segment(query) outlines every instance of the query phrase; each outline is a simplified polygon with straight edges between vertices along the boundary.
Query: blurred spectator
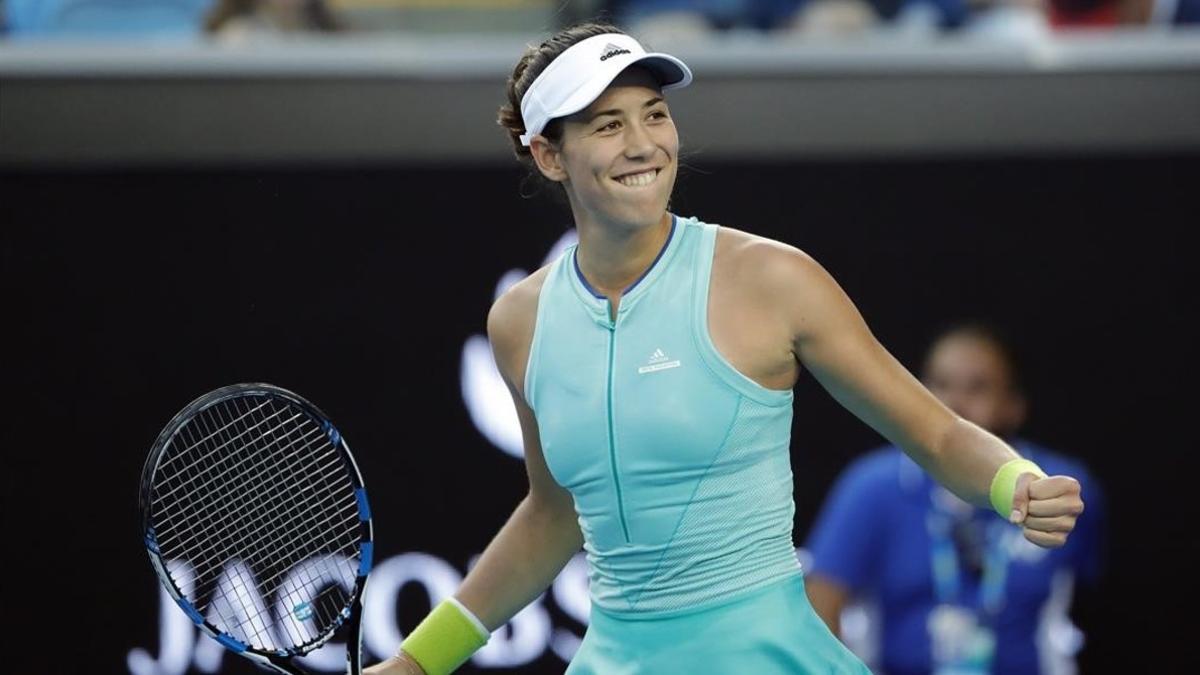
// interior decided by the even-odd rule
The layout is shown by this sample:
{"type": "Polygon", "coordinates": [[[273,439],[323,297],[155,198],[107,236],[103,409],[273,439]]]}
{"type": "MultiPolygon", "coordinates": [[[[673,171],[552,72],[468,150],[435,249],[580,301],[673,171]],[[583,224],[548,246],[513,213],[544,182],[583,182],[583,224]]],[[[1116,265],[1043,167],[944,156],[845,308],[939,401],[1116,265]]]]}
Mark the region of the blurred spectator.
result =
{"type": "Polygon", "coordinates": [[[1039,40],[1048,37],[1052,29],[1047,15],[1046,0],[973,0],[970,9],[970,15],[964,30],[974,36],[995,39],[1021,41],[1039,40]]]}
{"type": "Polygon", "coordinates": [[[1100,578],[1103,553],[1104,502],[1100,491],[1081,463],[1014,436],[1027,416],[1011,350],[992,328],[966,323],[943,333],[933,344],[924,366],[924,380],[930,391],[961,416],[1008,440],[1023,456],[1033,459],[1051,475],[1067,474],[1078,478],[1086,506],[1064,548],[1044,549],[1025,540],[1020,531],[988,509],[971,506],[937,484],[899,449],[891,445],[868,454],[847,467],[828,497],[806,543],[813,558],[805,582],[813,607],[838,636],[843,609],[852,604],[873,609],[875,644],[847,644],[857,651],[879,656],[871,666],[886,674],[1024,675],[1074,673],[1074,655],[1082,645],[1082,635],[1068,617],[1076,580],[1092,585],[1100,578]]]}
{"type": "Polygon", "coordinates": [[[154,36],[183,37],[198,35],[203,15],[213,0],[5,0],[5,21],[8,33],[15,37],[115,37],[154,36]]]}
{"type": "Polygon", "coordinates": [[[917,20],[933,27],[952,28],[963,24],[968,16],[967,0],[612,0],[608,9],[640,35],[652,34],[654,38],[688,36],[715,30],[746,28],[765,30],[779,29],[805,36],[832,36],[862,33],[884,24],[917,20]]]}
{"type": "Polygon", "coordinates": [[[1183,24],[1200,24],[1200,0],[1048,0],[1047,14],[1051,25],[1057,28],[1100,28],[1120,25],[1183,24]]]}
{"type": "Polygon", "coordinates": [[[660,22],[667,18],[676,21],[701,20],[707,27],[718,30],[734,28],[746,28],[769,29],[777,27],[794,14],[802,0],[612,0],[606,9],[617,17],[621,24],[632,27],[650,19],[660,22]]]}
{"type": "Polygon", "coordinates": [[[970,9],[966,0],[805,0],[800,6],[788,25],[789,29],[806,37],[851,35],[884,26],[915,32],[929,32],[939,29],[953,29],[964,25],[969,18],[970,9]]]}
{"type": "Polygon", "coordinates": [[[883,19],[872,4],[866,0],[813,0],[803,4],[790,21],[790,29],[797,35],[807,37],[844,36],[863,33],[877,28],[883,19]]]}
{"type": "Polygon", "coordinates": [[[805,38],[862,34],[884,27],[914,33],[970,27],[972,32],[991,37],[1027,38],[1042,36],[1050,29],[1127,25],[1195,23],[1200,20],[1200,0],[610,0],[606,9],[632,30],[650,40],[693,38],[713,31],[742,28],[786,31],[805,38]]]}
{"type": "Polygon", "coordinates": [[[341,29],[341,25],[323,0],[218,0],[203,23],[205,31],[216,36],[222,41],[240,42],[265,37],[277,37],[290,34],[310,32],[334,32],[341,29]]]}
{"type": "Polygon", "coordinates": [[[454,35],[487,33],[494,34],[525,34],[540,27],[566,26],[591,19],[601,9],[603,2],[598,0],[328,0],[328,5],[347,29],[357,32],[405,31],[427,35],[437,34],[454,35]]]}

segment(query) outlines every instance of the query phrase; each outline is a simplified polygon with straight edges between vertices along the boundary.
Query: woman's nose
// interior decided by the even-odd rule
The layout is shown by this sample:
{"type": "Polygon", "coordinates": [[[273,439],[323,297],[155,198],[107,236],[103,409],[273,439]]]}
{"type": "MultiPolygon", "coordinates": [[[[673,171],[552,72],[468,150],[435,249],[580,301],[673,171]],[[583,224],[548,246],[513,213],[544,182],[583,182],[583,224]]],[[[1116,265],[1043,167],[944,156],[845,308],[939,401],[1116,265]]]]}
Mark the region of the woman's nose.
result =
{"type": "Polygon", "coordinates": [[[646,157],[652,154],[656,146],[647,129],[640,123],[629,124],[626,128],[626,155],[629,157],[646,157]]]}

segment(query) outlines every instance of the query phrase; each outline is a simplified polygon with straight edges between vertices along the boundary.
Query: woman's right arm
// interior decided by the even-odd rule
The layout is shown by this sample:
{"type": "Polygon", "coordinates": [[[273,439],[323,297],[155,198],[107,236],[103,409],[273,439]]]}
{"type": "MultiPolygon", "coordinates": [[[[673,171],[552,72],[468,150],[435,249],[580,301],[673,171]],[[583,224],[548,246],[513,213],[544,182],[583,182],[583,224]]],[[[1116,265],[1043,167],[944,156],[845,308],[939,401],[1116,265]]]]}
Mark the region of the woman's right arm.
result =
{"type": "MultiPolygon", "coordinates": [[[[499,371],[507,384],[515,404],[522,432],[529,491],[487,547],[454,596],[492,632],[501,626],[548,588],[572,556],[580,550],[583,542],[571,494],[555,482],[546,467],[534,414],[512,382],[523,382],[536,313],[538,285],[530,284],[537,279],[528,279],[511,289],[497,300],[488,316],[488,332],[499,371]]],[[[369,671],[380,675],[419,673],[411,658],[402,652],[377,671],[369,671]]]]}
{"type": "Polygon", "coordinates": [[[536,319],[537,303],[544,270],[513,286],[497,300],[488,316],[488,333],[497,365],[514,401],[522,433],[529,492],[485,550],[454,596],[480,618],[489,631],[498,628],[543,592],[583,544],[571,494],[555,482],[547,469],[533,412],[514,383],[523,382],[536,319]]]}
{"type": "Polygon", "coordinates": [[[518,395],[514,394],[524,440],[526,465],[531,489],[488,546],[454,596],[476,615],[490,631],[501,626],[548,588],[569,560],[582,547],[582,537],[570,494],[554,482],[545,466],[532,413],[518,395]]]}

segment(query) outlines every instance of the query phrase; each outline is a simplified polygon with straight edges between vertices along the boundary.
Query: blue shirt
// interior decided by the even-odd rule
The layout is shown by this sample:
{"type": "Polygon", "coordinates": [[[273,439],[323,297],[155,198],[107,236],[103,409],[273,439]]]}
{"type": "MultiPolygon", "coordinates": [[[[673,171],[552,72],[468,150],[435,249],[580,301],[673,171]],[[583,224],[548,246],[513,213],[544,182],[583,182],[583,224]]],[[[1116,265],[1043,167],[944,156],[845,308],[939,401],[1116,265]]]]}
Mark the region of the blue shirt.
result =
{"type": "MultiPolygon", "coordinates": [[[[943,513],[944,489],[896,446],[881,448],[856,460],[844,471],[826,501],[806,543],[812,556],[811,571],[845,584],[854,594],[877,603],[881,622],[878,667],[885,674],[929,673],[934,667],[931,651],[930,616],[941,603],[932,563],[935,540],[929,525],[930,514],[943,513]]],[[[992,612],[982,609],[980,579],[965,569],[967,553],[959,557],[959,592],[953,604],[971,609],[993,628],[996,642],[994,675],[1044,673],[1043,664],[1056,657],[1047,645],[1048,621],[1065,620],[1074,580],[1093,582],[1100,576],[1104,503],[1100,490],[1080,463],[1019,440],[1013,445],[1022,456],[1034,460],[1050,475],[1065,474],[1080,481],[1085,509],[1064,547],[1046,550],[1025,540],[1019,527],[1008,525],[990,510],[970,506],[962,520],[985,542],[983,549],[1003,552],[1006,558],[1001,607],[992,612]]]]}

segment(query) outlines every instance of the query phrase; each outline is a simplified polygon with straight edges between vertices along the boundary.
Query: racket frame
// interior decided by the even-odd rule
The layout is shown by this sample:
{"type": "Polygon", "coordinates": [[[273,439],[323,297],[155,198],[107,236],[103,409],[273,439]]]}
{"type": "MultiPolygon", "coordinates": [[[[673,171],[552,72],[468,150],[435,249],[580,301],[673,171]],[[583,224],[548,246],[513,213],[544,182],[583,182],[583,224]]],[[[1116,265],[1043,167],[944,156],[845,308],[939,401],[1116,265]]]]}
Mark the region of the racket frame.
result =
{"type": "Polygon", "coordinates": [[[262,666],[290,675],[306,675],[305,671],[292,664],[291,659],[314,651],[330,640],[344,623],[349,623],[346,646],[348,672],[352,675],[360,675],[362,666],[361,649],[362,638],[361,627],[362,601],[368,575],[373,563],[373,525],[365,488],[358,466],[345,440],[327,416],[313,404],[294,392],[267,383],[240,383],[215,389],[195,399],[174,416],[159,434],[143,467],[139,491],[140,534],[152,565],[168,593],[190,619],[205,633],[228,649],[262,666]],[[345,464],[358,500],[359,526],[359,567],[347,608],[329,630],[298,648],[279,650],[265,650],[247,644],[209,622],[176,585],[167,570],[153,530],[152,513],[153,483],[158,466],[167,447],[180,429],[202,411],[216,404],[235,398],[255,395],[276,398],[302,409],[321,424],[323,430],[345,464]]]}

